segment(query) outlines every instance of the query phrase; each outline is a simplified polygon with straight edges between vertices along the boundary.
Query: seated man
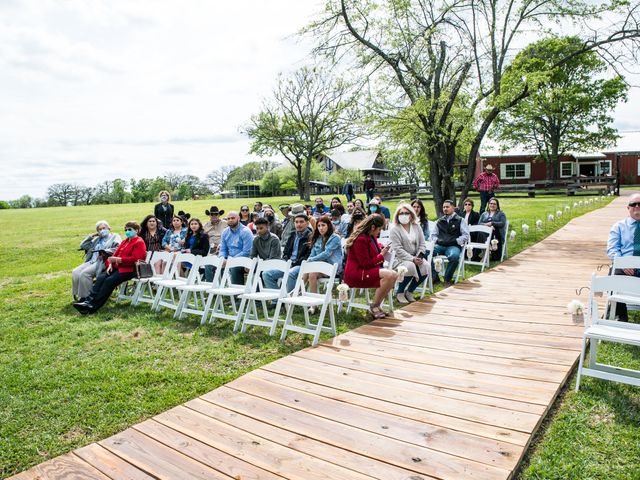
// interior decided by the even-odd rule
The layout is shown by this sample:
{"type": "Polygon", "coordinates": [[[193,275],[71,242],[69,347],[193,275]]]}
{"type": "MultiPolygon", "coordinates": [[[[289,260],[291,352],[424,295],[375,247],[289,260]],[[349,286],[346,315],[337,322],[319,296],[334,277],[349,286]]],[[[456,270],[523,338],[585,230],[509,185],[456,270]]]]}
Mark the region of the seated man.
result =
{"type": "Polygon", "coordinates": [[[273,233],[269,231],[269,221],[265,217],[255,220],[256,234],[255,238],[254,236],[250,257],[255,258],[257,257],[263,260],[280,259],[282,254],[279,238],[273,233]]]}
{"type": "MultiPolygon", "coordinates": [[[[627,209],[629,215],[625,218],[615,223],[610,230],[607,246],[607,255],[612,261],[615,257],[628,256],[640,256],[640,194],[633,194],[628,201],[627,209]]],[[[618,320],[624,322],[628,321],[627,306],[621,302],[616,302],[616,316],[618,320]]],[[[640,277],[640,270],[636,269],[615,270],[614,275],[627,275],[640,277]]]]}
{"type": "MultiPolygon", "coordinates": [[[[439,218],[430,236],[430,241],[435,241],[435,245],[433,253],[434,256],[443,255],[447,257],[448,263],[444,277],[445,282],[451,283],[453,279],[453,275],[458,265],[462,247],[469,241],[470,237],[468,225],[464,219],[455,213],[455,206],[451,200],[445,200],[443,203],[443,216],[439,218]]],[[[432,271],[435,273],[433,279],[435,284],[440,281],[439,277],[432,264],[432,271]]]]}
{"type": "MultiPolygon", "coordinates": [[[[239,257],[249,257],[251,252],[253,237],[251,230],[240,223],[239,214],[235,211],[230,211],[227,216],[227,226],[224,230],[221,236],[219,256],[225,259],[239,257]]],[[[240,285],[244,283],[244,269],[239,267],[231,269],[230,274],[232,283],[240,285]]]]}
{"type": "Polygon", "coordinates": [[[112,254],[121,241],[121,237],[117,234],[111,232],[108,222],[104,220],[99,220],[95,225],[96,232],[87,236],[80,244],[80,250],[85,250],[85,258],[84,262],[72,271],[72,293],[76,301],[82,301],[88,296],[93,286],[93,279],[98,277],[104,270],[106,257],[100,254],[101,251],[112,254]]]}
{"type": "MultiPolygon", "coordinates": [[[[294,217],[295,232],[290,237],[284,250],[283,255],[283,260],[291,260],[291,269],[287,281],[287,291],[291,292],[294,289],[301,263],[308,258],[311,250],[309,243],[309,238],[312,232],[309,226],[309,220],[307,214],[301,213],[294,217]]],[[[283,272],[275,270],[263,272],[264,287],[271,289],[278,289],[277,281],[283,276],[283,272]]]]}
{"type": "Polygon", "coordinates": [[[322,197],[317,197],[315,200],[315,206],[312,210],[312,216],[317,219],[318,218],[329,213],[330,209],[329,207],[325,205],[322,197]]]}

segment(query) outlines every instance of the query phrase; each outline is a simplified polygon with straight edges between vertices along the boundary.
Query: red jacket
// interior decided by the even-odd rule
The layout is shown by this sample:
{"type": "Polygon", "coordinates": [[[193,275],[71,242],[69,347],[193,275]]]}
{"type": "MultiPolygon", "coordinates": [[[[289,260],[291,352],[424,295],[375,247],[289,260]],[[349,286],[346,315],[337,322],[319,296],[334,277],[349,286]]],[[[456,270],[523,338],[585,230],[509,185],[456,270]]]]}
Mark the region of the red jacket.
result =
{"type": "Polygon", "coordinates": [[[356,239],[349,249],[344,274],[344,282],[352,288],[378,288],[380,284],[379,271],[384,261],[384,256],[379,253],[382,247],[377,241],[367,234],[360,234],[356,239]]]}
{"type": "Polygon", "coordinates": [[[140,260],[144,261],[146,256],[146,247],[142,237],[136,236],[130,239],[126,239],[119,244],[113,255],[115,257],[120,257],[122,262],[113,266],[117,268],[120,273],[129,273],[134,271],[135,267],[135,262],[140,260]]]}

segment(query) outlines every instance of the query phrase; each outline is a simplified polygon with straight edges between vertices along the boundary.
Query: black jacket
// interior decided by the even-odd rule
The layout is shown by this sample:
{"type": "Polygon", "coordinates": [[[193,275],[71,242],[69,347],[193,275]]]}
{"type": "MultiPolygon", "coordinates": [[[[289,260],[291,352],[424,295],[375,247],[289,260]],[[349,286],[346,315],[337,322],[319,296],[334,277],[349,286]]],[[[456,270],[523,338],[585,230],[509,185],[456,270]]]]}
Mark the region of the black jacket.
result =
{"type": "MultiPolygon", "coordinates": [[[[470,212],[468,224],[469,226],[476,225],[477,225],[480,217],[480,213],[477,212],[473,210],[470,212]]],[[[455,211],[458,215],[464,219],[466,214],[464,210],[465,209],[457,209],[456,207],[455,211]]]]}
{"type": "Polygon", "coordinates": [[[164,228],[171,228],[171,222],[174,212],[174,206],[171,204],[167,204],[167,210],[165,211],[162,207],[162,202],[155,205],[154,211],[154,215],[157,219],[161,221],[164,228]]]}
{"type": "MultiPolygon", "coordinates": [[[[210,247],[209,236],[204,232],[199,233],[201,234],[196,234],[194,243],[190,250],[192,254],[196,255],[207,256],[209,253],[210,247]]],[[[192,236],[192,231],[189,231],[185,239],[184,248],[188,250],[189,241],[192,236]]]]}
{"type": "MultiPolygon", "coordinates": [[[[309,238],[311,234],[311,229],[307,228],[303,233],[302,237],[299,241],[298,248],[298,253],[295,261],[290,266],[298,266],[309,257],[311,250],[309,243],[309,238]]],[[[294,231],[289,238],[283,252],[283,260],[289,260],[293,253],[293,248],[297,232],[294,231]]]]}

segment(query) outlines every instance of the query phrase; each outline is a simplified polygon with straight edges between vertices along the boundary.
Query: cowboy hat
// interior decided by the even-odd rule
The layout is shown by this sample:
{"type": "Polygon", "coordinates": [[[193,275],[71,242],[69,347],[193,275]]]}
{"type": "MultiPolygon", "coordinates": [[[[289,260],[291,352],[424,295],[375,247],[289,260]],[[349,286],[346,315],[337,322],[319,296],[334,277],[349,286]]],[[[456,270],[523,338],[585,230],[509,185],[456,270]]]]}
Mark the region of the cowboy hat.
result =
{"type": "Polygon", "coordinates": [[[217,206],[212,206],[211,205],[210,210],[205,210],[205,214],[208,216],[210,216],[214,214],[222,215],[226,212],[223,210],[219,210],[217,206]]]}
{"type": "Polygon", "coordinates": [[[491,164],[487,164],[485,167],[486,170],[493,171],[494,169],[494,168],[491,164]]]}
{"type": "Polygon", "coordinates": [[[301,213],[305,213],[306,211],[304,205],[300,204],[294,204],[292,205],[291,206],[291,214],[295,215],[301,213]]]}

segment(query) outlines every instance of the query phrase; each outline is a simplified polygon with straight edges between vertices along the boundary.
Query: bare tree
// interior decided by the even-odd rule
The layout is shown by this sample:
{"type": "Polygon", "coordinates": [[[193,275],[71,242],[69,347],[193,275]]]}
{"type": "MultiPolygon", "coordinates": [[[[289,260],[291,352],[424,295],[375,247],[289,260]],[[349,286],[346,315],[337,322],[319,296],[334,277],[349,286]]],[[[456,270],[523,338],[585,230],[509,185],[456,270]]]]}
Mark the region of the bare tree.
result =
{"type": "MultiPolygon", "coordinates": [[[[615,67],[631,60],[637,64],[640,33],[637,3],[616,2],[612,4],[573,2],[557,2],[553,0],[391,0],[378,2],[371,0],[330,0],[321,19],[309,26],[307,30],[318,38],[317,51],[337,61],[346,61],[355,66],[359,75],[370,78],[373,93],[388,110],[387,114],[406,121],[409,128],[419,128],[428,164],[436,209],[440,211],[444,198],[455,198],[453,175],[456,155],[460,154],[460,140],[472,131],[470,148],[466,149],[467,165],[461,199],[466,196],[475,175],[475,161],[483,138],[498,115],[516,105],[544,82],[543,76],[523,76],[519,82],[504,83],[504,74],[509,70],[512,58],[532,30],[547,34],[566,30],[568,24],[579,24],[576,28],[582,32],[583,48],[571,54],[572,57],[595,49],[615,67]],[[589,28],[596,15],[605,11],[618,15],[619,22],[596,29],[589,28]]],[[[559,59],[556,66],[563,64],[567,59],[559,59]]]]}
{"type": "Polygon", "coordinates": [[[56,206],[66,206],[73,201],[75,194],[76,190],[75,186],[69,183],[59,183],[49,186],[47,192],[47,201],[49,205],[56,206]]]}
{"type": "Polygon", "coordinates": [[[214,193],[218,193],[224,190],[226,184],[230,174],[234,169],[234,167],[226,165],[218,168],[219,169],[214,170],[207,175],[205,182],[211,189],[214,193]]]}
{"type": "Polygon", "coordinates": [[[264,102],[262,112],[252,117],[246,132],[252,140],[251,152],[261,155],[282,154],[297,170],[296,182],[300,198],[310,200],[309,184],[312,162],[316,161],[321,154],[352,141],[357,136],[358,105],[357,101],[358,97],[351,85],[341,79],[333,77],[321,68],[304,67],[289,77],[280,77],[271,100],[264,102]]]}

